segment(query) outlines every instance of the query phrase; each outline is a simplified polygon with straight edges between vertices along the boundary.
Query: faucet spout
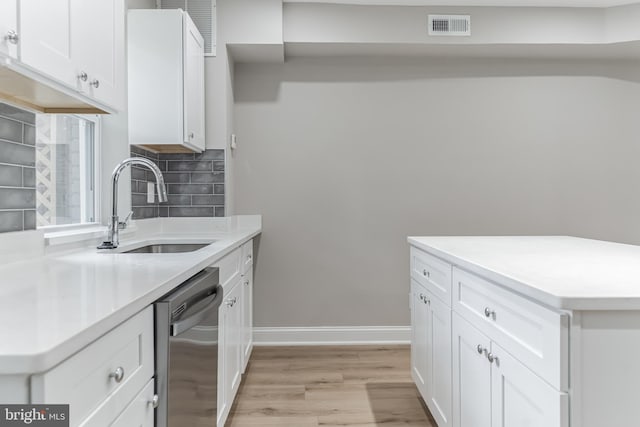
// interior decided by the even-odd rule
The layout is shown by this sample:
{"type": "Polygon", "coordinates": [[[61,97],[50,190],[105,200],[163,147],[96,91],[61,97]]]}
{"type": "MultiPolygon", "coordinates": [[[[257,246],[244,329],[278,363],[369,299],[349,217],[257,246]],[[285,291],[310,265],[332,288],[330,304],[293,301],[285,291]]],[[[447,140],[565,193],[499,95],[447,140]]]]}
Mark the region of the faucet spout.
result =
{"type": "Polygon", "coordinates": [[[112,213],[108,230],[107,240],[97,248],[100,249],[113,249],[118,247],[119,243],[119,223],[117,203],[118,203],[118,183],[120,175],[125,168],[134,165],[144,166],[151,170],[155,177],[158,196],[158,201],[162,203],[167,202],[168,198],[163,176],[157,165],[150,160],[140,157],[132,157],[124,160],[116,166],[112,174],[112,213]]]}

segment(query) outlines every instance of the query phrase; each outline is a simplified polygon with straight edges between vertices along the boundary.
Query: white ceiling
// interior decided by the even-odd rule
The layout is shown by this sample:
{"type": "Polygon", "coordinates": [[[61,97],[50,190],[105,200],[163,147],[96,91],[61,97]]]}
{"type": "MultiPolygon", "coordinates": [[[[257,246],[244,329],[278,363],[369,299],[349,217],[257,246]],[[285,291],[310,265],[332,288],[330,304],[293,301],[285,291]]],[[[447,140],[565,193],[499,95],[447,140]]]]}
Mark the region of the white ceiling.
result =
{"type": "Polygon", "coordinates": [[[628,0],[394,0],[289,0],[282,0],[286,3],[316,3],[339,4],[366,5],[385,5],[408,6],[502,6],[500,7],[513,6],[550,7],[610,7],[638,3],[638,1],[628,0]]]}

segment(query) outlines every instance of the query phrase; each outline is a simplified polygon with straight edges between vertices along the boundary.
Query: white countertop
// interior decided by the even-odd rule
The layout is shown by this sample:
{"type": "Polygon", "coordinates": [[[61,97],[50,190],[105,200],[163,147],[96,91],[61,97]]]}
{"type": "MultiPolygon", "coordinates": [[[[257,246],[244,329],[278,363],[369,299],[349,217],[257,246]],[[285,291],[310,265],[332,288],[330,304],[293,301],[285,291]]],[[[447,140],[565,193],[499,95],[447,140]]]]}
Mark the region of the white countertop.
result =
{"type": "Polygon", "coordinates": [[[188,243],[197,243],[217,240],[212,244],[195,252],[174,254],[129,254],[107,253],[89,248],[54,255],[35,257],[28,261],[13,263],[0,267],[0,370],[0,374],[26,374],[46,371],[144,308],[202,269],[212,264],[261,232],[260,217],[256,216],[240,221],[215,222],[197,221],[186,227],[174,226],[187,223],[178,221],[160,231],[140,232],[130,239],[122,241],[119,250],[140,246],[144,243],[178,241],[188,243]]]}
{"type": "Polygon", "coordinates": [[[505,236],[501,237],[408,237],[409,243],[449,262],[549,306],[561,309],[586,310],[640,310],[640,246],[563,236],[539,236],[533,237],[505,236]]]}

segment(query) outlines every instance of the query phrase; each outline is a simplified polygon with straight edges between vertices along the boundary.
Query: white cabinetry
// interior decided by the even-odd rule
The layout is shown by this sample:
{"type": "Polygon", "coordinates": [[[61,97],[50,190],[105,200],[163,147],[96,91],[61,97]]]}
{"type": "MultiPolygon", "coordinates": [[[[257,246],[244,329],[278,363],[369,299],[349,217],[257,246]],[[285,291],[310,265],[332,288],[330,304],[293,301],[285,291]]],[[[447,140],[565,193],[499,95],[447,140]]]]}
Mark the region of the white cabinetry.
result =
{"type": "Polygon", "coordinates": [[[120,415],[109,427],[154,427],[154,408],[151,403],[154,397],[154,380],[151,380],[145,387],[134,399],[120,415]]]}
{"type": "Polygon", "coordinates": [[[568,426],[568,400],[567,395],[556,390],[498,345],[456,313],[453,326],[454,344],[453,376],[454,380],[454,412],[453,419],[455,427],[519,427],[524,426],[541,427],[568,426]]]}
{"type": "MultiPolygon", "coordinates": [[[[136,404],[140,391],[146,388],[154,375],[153,308],[149,307],[49,371],[31,376],[31,403],[45,403],[58,402],[70,404],[70,426],[110,425],[130,403],[136,404]]],[[[150,417],[153,425],[153,413],[150,417]]]]}
{"type": "Polygon", "coordinates": [[[124,0],[107,1],[93,0],[21,0],[19,13],[20,29],[19,37],[20,51],[19,62],[45,78],[59,83],[64,87],[69,88],[81,95],[117,110],[124,108],[124,56],[125,52],[124,29],[124,0]]]}
{"type": "MultiPolygon", "coordinates": [[[[242,286],[239,279],[230,285],[231,289],[226,295],[219,313],[221,338],[220,341],[222,368],[219,376],[222,380],[222,387],[219,386],[218,394],[219,398],[219,414],[220,412],[225,420],[233,402],[241,381],[242,337],[242,286]]],[[[219,424],[222,425],[221,420],[219,418],[219,424]]]]}
{"type": "Polygon", "coordinates": [[[220,268],[220,280],[224,294],[224,299],[219,311],[218,414],[218,425],[224,425],[238,390],[244,370],[252,349],[252,296],[253,276],[252,272],[253,258],[253,241],[250,240],[223,258],[213,266],[220,268]]]}
{"type": "Polygon", "coordinates": [[[0,2],[0,55],[6,55],[13,58],[17,57],[18,35],[18,25],[17,21],[18,17],[17,12],[17,0],[4,0],[0,2]]]}
{"type": "Polygon", "coordinates": [[[412,279],[412,337],[411,368],[413,377],[423,398],[440,427],[451,425],[451,409],[452,403],[451,380],[451,309],[416,281],[412,279]]]}
{"type": "Polygon", "coordinates": [[[439,427],[451,426],[460,427],[564,427],[568,426],[568,325],[567,315],[549,309],[439,259],[416,248],[411,248],[412,342],[412,375],[417,386],[439,427]]]}
{"type": "Polygon", "coordinates": [[[243,317],[242,326],[243,331],[242,348],[242,368],[244,374],[253,348],[253,239],[242,245],[242,267],[243,265],[242,282],[243,291],[242,306],[243,317]]]}
{"type": "Polygon", "coordinates": [[[204,42],[188,14],[179,9],[163,9],[161,10],[130,10],[128,17],[129,143],[135,145],[147,146],[158,151],[168,152],[181,151],[201,151],[205,149],[204,114],[204,42]]]}

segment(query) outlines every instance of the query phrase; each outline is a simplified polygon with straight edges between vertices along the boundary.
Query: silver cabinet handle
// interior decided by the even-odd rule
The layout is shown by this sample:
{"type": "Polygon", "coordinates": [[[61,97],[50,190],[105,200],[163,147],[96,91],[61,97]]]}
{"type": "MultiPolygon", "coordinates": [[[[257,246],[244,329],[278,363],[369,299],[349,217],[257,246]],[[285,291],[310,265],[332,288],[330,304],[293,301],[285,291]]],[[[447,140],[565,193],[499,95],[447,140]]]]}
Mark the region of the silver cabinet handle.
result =
{"type": "Polygon", "coordinates": [[[81,71],[78,76],[78,79],[84,82],[86,82],[88,78],[87,72],[81,71]]]}
{"type": "Polygon", "coordinates": [[[489,318],[493,317],[494,319],[496,316],[496,312],[492,310],[488,307],[487,306],[484,310],[485,317],[489,318]]]}
{"type": "Polygon", "coordinates": [[[252,260],[252,256],[250,253],[247,257],[247,261],[248,259],[249,261],[252,260]]]}
{"type": "Polygon", "coordinates": [[[97,89],[100,85],[100,83],[98,79],[94,79],[88,84],[91,86],[92,86],[97,89]]]}
{"type": "Polygon", "coordinates": [[[15,45],[18,44],[19,40],[19,37],[16,31],[12,30],[9,30],[5,36],[4,38],[10,43],[15,45]]]}
{"type": "Polygon", "coordinates": [[[245,286],[248,286],[250,282],[248,281],[250,280],[247,280],[244,282],[245,286]]]}
{"type": "Polygon", "coordinates": [[[123,368],[122,367],[118,367],[115,371],[109,374],[109,378],[113,378],[116,382],[116,383],[120,383],[124,378],[125,373],[123,368]]]}
{"type": "Polygon", "coordinates": [[[195,135],[194,132],[190,132],[189,134],[189,138],[192,139],[196,136],[195,135]]]}
{"type": "Polygon", "coordinates": [[[494,363],[494,361],[495,361],[497,365],[499,362],[499,360],[497,356],[493,355],[493,353],[489,352],[486,356],[487,358],[490,363],[494,363]]]}
{"type": "Polygon", "coordinates": [[[423,276],[430,278],[430,272],[425,269],[423,269],[423,276]]]}
{"type": "Polygon", "coordinates": [[[151,401],[148,402],[154,409],[158,407],[159,403],[159,397],[156,393],[151,400],[151,401]]]}
{"type": "Polygon", "coordinates": [[[425,295],[421,293],[419,296],[420,300],[423,301],[424,301],[425,297],[425,295]]]}
{"type": "Polygon", "coordinates": [[[225,304],[229,307],[232,307],[234,303],[233,300],[227,300],[225,304]]]}
{"type": "Polygon", "coordinates": [[[478,353],[481,354],[486,350],[481,346],[483,345],[479,344],[478,344],[476,348],[478,353]]]}

